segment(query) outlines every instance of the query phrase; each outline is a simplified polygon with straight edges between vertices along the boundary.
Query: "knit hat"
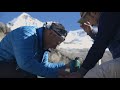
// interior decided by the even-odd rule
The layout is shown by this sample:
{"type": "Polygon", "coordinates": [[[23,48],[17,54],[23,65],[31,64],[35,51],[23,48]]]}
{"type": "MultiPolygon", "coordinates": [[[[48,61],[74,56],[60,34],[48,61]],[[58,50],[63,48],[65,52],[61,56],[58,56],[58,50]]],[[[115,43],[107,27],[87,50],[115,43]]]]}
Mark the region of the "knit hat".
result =
{"type": "Polygon", "coordinates": [[[44,25],[44,27],[48,30],[52,30],[56,32],[56,34],[62,37],[66,37],[67,35],[67,30],[65,30],[65,27],[61,24],[57,22],[46,22],[44,25]]]}

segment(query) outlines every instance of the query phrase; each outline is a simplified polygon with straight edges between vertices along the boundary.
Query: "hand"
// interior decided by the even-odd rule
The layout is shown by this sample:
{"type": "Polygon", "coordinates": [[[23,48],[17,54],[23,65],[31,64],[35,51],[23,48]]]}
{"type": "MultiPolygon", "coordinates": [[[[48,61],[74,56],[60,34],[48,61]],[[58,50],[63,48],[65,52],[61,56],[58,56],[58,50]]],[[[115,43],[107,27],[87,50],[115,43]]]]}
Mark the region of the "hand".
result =
{"type": "Polygon", "coordinates": [[[70,62],[65,65],[66,69],[70,69],[70,62]]]}
{"type": "Polygon", "coordinates": [[[65,65],[65,69],[60,69],[58,72],[59,75],[58,78],[66,78],[66,76],[70,74],[69,70],[70,72],[70,62],[65,65]]]}
{"type": "Polygon", "coordinates": [[[81,26],[88,35],[93,29],[92,24],[91,26],[90,22],[86,21],[88,22],[81,24],[80,28],[81,26]]]}
{"type": "Polygon", "coordinates": [[[66,75],[67,77],[70,73],[66,71],[63,69],[59,70],[58,73],[59,74],[58,78],[66,78],[66,75]]]}
{"type": "Polygon", "coordinates": [[[76,72],[71,73],[64,70],[60,70],[59,73],[58,79],[59,78],[83,78],[80,73],[76,72]]]}

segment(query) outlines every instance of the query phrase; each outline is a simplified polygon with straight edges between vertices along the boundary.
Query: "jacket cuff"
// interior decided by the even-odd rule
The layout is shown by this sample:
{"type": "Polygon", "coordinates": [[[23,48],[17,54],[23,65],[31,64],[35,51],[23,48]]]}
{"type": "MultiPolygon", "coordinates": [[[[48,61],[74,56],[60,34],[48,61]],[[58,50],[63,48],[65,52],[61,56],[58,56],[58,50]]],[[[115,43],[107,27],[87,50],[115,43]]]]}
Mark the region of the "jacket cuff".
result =
{"type": "Polygon", "coordinates": [[[81,77],[85,77],[83,76],[89,71],[85,69],[86,68],[80,67],[79,72],[81,76],[81,77]]]}

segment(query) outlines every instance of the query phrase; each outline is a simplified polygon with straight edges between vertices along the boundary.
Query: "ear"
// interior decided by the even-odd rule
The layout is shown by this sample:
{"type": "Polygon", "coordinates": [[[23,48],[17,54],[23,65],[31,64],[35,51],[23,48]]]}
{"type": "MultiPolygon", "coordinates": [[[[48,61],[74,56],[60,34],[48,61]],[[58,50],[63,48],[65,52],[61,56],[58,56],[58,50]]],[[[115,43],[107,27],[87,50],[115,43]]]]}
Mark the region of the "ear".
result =
{"type": "Polygon", "coordinates": [[[52,38],[53,38],[53,31],[51,30],[46,30],[45,33],[45,38],[49,39],[52,38]]]}
{"type": "Polygon", "coordinates": [[[46,37],[47,34],[47,36],[51,34],[51,30],[45,30],[44,32],[46,37]]]}
{"type": "Polygon", "coordinates": [[[50,37],[51,31],[49,30],[45,30],[44,33],[44,48],[47,48],[47,50],[49,46],[48,45],[50,44],[51,36],[50,37]]]}
{"type": "Polygon", "coordinates": [[[52,30],[47,30],[47,32],[50,36],[53,32],[52,30]]]}

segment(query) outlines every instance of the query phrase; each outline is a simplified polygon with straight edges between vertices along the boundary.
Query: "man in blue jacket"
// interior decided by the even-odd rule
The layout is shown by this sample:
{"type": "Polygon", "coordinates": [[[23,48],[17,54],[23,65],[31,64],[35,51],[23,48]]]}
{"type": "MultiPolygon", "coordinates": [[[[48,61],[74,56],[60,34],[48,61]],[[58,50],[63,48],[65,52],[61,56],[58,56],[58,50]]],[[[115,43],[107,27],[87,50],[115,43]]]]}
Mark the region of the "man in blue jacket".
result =
{"type": "Polygon", "coordinates": [[[89,78],[120,78],[120,12],[82,12],[81,15],[81,20],[80,18],[79,22],[81,25],[81,26],[89,36],[94,39],[94,42],[87,55],[79,71],[79,73],[72,73],[68,76],[66,77],[73,78],[82,78],[80,77],[89,78]],[[94,67],[98,61],[102,58],[106,48],[110,48],[109,49],[112,54],[113,58],[113,60],[111,60],[102,64],[99,66],[94,67]],[[98,26],[98,32],[93,29],[92,26],[98,26]]]}
{"type": "MultiPolygon", "coordinates": [[[[49,23],[45,23],[43,27],[38,28],[33,26],[26,26],[20,27],[14,30],[9,33],[1,40],[0,45],[0,77],[13,77],[11,78],[17,77],[17,72],[16,75],[13,71],[13,73],[9,73],[10,70],[5,71],[7,67],[7,66],[11,65],[13,66],[9,68],[13,68],[17,70],[14,70],[20,72],[23,71],[23,73],[31,74],[36,77],[36,76],[40,76],[48,78],[57,78],[59,75],[59,71],[61,70],[65,70],[67,65],[66,65],[62,62],[56,63],[52,63],[48,61],[48,55],[49,49],[55,49],[57,45],[58,45],[65,40],[66,35],[67,37],[67,32],[62,24],[54,22],[47,22],[49,23]],[[14,67],[12,63],[17,63],[17,68],[14,64],[14,67]]],[[[18,78],[20,77],[22,76],[18,76],[18,78]]],[[[21,77],[24,78],[24,76],[21,77]]]]}

